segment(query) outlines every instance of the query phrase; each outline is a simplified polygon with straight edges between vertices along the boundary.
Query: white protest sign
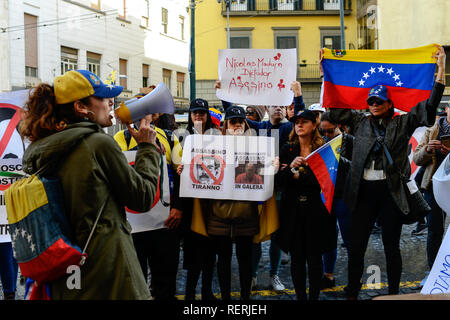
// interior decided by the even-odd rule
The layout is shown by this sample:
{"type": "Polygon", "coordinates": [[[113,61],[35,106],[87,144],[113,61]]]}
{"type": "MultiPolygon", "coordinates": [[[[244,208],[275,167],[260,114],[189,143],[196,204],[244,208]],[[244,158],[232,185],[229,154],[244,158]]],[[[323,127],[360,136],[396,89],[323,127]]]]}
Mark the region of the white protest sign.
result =
{"type": "Polygon", "coordinates": [[[21,114],[21,110],[27,99],[29,94],[29,90],[19,90],[21,91],[16,91],[1,93],[0,94],[0,158],[22,158],[26,145],[22,140],[17,130],[17,126],[20,120],[21,114]]]}
{"type": "Polygon", "coordinates": [[[450,154],[446,156],[446,157],[437,170],[433,176],[433,191],[435,199],[440,208],[445,211],[450,216],[450,200],[449,196],[450,192],[450,154]]]}
{"type": "MultiPolygon", "coordinates": [[[[450,229],[448,229],[444,238],[426,282],[421,291],[422,294],[450,293],[450,229]]],[[[433,190],[435,199],[440,208],[450,215],[450,201],[448,196],[450,189],[450,153],[441,164],[433,176],[433,190]]]]}
{"type": "MultiPolygon", "coordinates": [[[[170,211],[170,193],[168,171],[166,160],[163,155],[162,173],[160,177],[161,181],[159,199],[158,196],[151,210],[142,213],[134,211],[128,208],[126,208],[127,219],[132,227],[132,233],[147,231],[165,228],[164,221],[168,218],[170,211]]],[[[124,151],[125,156],[130,164],[134,164],[136,153],[136,151],[124,151]]]]}
{"type": "Polygon", "coordinates": [[[450,293],[450,229],[448,229],[442,243],[427,279],[421,291],[421,294],[433,294],[450,293]]]}
{"type": "Polygon", "coordinates": [[[297,66],[297,53],[296,49],[225,49],[219,51],[219,62],[218,67],[219,79],[221,82],[221,89],[216,90],[216,94],[219,99],[233,103],[253,105],[267,105],[286,106],[291,104],[293,100],[293,93],[290,89],[291,83],[296,80],[297,66]]]}
{"type": "Polygon", "coordinates": [[[274,137],[199,135],[188,135],[184,145],[182,161],[184,167],[180,179],[180,197],[258,201],[266,201],[273,195],[274,181],[274,168],[272,164],[275,157],[275,142],[274,137]]]}
{"type": "Polygon", "coordinates": [[[0,162],[0,243],[5,242],[11,242],[8,223],[4,192],[11,184],[24,177],[24,174],[22,170],[22,159],[16,159],[1,159],[0,162]]]}

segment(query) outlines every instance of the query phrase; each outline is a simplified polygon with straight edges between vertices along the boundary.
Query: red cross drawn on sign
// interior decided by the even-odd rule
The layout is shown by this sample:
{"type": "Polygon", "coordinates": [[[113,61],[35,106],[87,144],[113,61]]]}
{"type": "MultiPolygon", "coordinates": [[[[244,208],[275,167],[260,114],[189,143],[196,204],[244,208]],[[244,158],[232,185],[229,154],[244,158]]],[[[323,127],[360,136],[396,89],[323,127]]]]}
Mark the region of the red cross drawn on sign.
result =
{"type": "Polygon", "coordinates": [[[194,169],[196,165],[200,165],[207,175],[214,181],[212,185],[220,185],[223,180],[224,176],[225,163],[223,159],[223,158],[218,155],[207,155],[199,154],[192,158],[190,166],[190,176],[193,182],[197,184],[203,184],[197,178],[194,173],[194,169]],[[203,160],[204,158],[208,159],[213,159],[217,160],[220,164],[220,173],[218,177],[217,177],[208,169],[203,160]]]}

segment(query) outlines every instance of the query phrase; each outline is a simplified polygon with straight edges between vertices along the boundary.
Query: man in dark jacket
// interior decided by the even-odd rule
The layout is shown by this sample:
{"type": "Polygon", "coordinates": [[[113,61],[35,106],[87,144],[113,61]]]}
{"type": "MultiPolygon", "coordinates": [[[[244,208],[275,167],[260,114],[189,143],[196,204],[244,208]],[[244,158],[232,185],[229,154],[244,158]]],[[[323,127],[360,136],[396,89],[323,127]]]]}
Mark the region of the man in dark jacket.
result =
{"type": "Polygon", "coordinates": [[[382,229],[382,236],[385,254],[389,287],[389,294],[398,294],[402,265],[399,243],[402,226],[402,217],[410,212],[406,192],[399,174],[410,176],[410,164],[408,158],[408,143],[415,129],[420,126],[430,126],[434,123],[436,111],[444,90],[445,57],[444,48],[440,47],[436,55],[438,68],[437,77],[429,98],[413,107],[409,113],[400,116],[394,113],[394,105],[390,99],[388,90],[385,86],[379,85],[371,89],[367,101],[370,111],[370,116],[347,109],[331,109],[331,117],[334,122],[349,124],[355,137],[349,181],[349,187],[345,189],[344,200],[352,212],[350,235],[351,235],[348,268],[348,284],[346,291],[349,299],[356,299],[361,286],[361,281],[364,265],[364,257],[373,224],[378,216],[382,229]],[[390,167],[382,144],[378,140],[374,130],[378,131],[389,151],[394,164],[390,167]]]}

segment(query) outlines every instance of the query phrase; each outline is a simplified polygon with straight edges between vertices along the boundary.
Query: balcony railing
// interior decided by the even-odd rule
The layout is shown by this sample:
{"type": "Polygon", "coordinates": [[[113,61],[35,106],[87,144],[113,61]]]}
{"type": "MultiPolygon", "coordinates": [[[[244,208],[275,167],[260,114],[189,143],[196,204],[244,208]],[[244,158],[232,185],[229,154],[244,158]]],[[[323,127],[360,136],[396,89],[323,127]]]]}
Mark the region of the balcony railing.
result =
{"type": "MultiPolygon", "coordinates": [[[[232,0],[230,4],[230,13],[245,13],[246,11],[259,12],[269,12],[274,13],[278,12],[287,14],[290,13],[298,13],[308,11],[321,11],[321,13],[326,14],[326,12],[336,11],[340,11],[340,1],[344,1],[344,10],[351,10],[351,0],[232,0]]],[[[222,11],[226,13],[226,1],[222,1],[222,11]]]]}
{"type": "Polygon", "coordinates": [[[298,68],[297,78],[301,80],[319,80],[320,78],[320,69],[319,64],[300,64],[299,63],[298,68]]]}

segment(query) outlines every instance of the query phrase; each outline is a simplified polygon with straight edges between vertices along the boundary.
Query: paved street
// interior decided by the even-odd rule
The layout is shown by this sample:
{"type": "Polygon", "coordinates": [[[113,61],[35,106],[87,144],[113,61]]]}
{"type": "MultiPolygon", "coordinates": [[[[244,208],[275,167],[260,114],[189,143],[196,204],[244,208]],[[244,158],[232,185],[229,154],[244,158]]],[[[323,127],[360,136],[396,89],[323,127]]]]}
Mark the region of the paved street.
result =
{"type": "MultiPolygon", "coordinates": [[[[420,291],[418,287],[427,270],[426,261],[426,242],[427,232],[417,236],[411,236],[411,232],[415,227],[415,225],[404,226],[401,241],[401,249],[403,261],[403,269],[401,281],[401,294],[414,293],[420,291]]],[[[281,293],[277,293],[271,290],[270,286],[269,269],[269,246],[270,242],[264,242],[260,264],[258,278],[258,284],[252,296],[253,300],[295,300],[295,294],[291,280],[289,263],[281,265],[279,276],[281,280],[286,286],[286,290],[281,293]]],[[[377,296],[387,294],[387,282],[385,261],[381,237],[381,233],[376,233],[371,235],[366,255],[365,266],[366,268],[371,265],[379,265],[381,272],[381,281],[380,288],[375,289],[364,286],[359,297],[362,300],[369,300],[377,296]]],[[[321,292],[320,300],[345,300],[344,288],[347,280],[347,254],[345,249],[341,246],[342,241],[339,235],[338,244],[338,257],[335,272],[336,287],[321,292]]],[[[239,299],[239,284],[237,262],[233,254],[232,299],[239,299]]],[[[177,281],[177,294],[179,299],[184,299],[184,287],[186,276],[186,271],[181,268],[182,261],[180,261],[180,269],[177,281]]],[[[217,297],[220,297],[220,290],[216,274],[213,281],[213,290],[217,297]]],[[[17,299],[23,299],[24,291],[24,286],[18,280],[18,290],[17,299]]],[[[367,278],[372,274],[363,274],[363,282],[366,283],[367,278]]],[[[200,294],[201,279],[196,291],[200,294]]],[[[0,289],[0,299],[3,299],[3,295],[0,289]]],[[[447,219],[446,226],[449,226],[449,219],[447,219]]],[[[288,258],[284,254],[283,259],[288,258]]]]}

